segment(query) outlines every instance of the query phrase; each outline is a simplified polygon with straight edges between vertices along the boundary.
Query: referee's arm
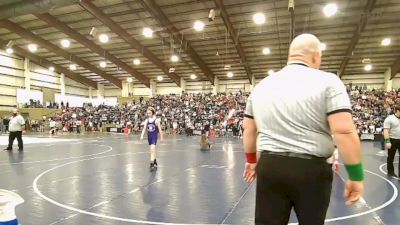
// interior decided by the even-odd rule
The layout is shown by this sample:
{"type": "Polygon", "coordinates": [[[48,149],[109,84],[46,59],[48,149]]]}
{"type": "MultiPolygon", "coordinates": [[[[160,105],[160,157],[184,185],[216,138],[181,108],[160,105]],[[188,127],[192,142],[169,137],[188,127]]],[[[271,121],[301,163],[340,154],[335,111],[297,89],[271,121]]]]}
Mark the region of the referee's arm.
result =
{"type": "Polygon", "coordinates": [[[334,139],[345,165],[350,165],[357,164],[361,163],[361,148],[359,138],[356,131],[352,118],[351,112],[338,112],[328,116],[328,120],[334,139]]]}
{"type": "Polygon", "coordinates": [[[257,132],[257,128],[254,119],[249,117],[246,115],[244,119],[243,126],[244,126],[243,141],[246,155],[247,154],[252,154],[256,153],[257,149],[256,148],[257,132]]]}
{"type": "Polygon", "coordinates": [[[345,87],[338,77],[334,76],[326,90],[326,107],[327,119],[335,142],[338,148],[341,157],[344,163],[350,179],[346,183],[344,193],[344,197],[346,197],[346,205],[350,205],[358,201],[364,191],[364,186],[363,182],[364,178],[364,174],[361,155],[361,146],[352,117],[350,100],[345,87]]]}
{"type": "Polygon", "coordinates": [[[384,122],[384,128],[383,133],[385,145],[386,150],[387,149],[391,149],[390,134],[390,121],[389,117],[387,117],[384,122]]]}
{"type": "MultiPolygon", "coordinates": [[[[243,124],[244,129],[243,138],[243,142],[245,150],[246,155],[253,154],[257,152],[256,140],[257,142],[257,133],[258,133],[255,121],[253,116],[253,112],[252,108],[253,108],[252,104],[252,100],[251,96],[250,96],[247,101],[243,124]]],[[[249,159],[251,160],[248,160],[249,163],[254,163],[254,160],[249,159]]]]}
{"type": "Polygon", "coordinates": [[[243,140],[246,156],[246,163],[244,172],[243,176],[245,181],[249,183],[253,182],[256,177],[257,153],[257,145],[256,147],[257,135],[258,133],[255,121],[253,117],[252,103],[251,96],[248,99],[246,108],[245,117],[243,123],[244,130],[243,133],[243,140]]]}

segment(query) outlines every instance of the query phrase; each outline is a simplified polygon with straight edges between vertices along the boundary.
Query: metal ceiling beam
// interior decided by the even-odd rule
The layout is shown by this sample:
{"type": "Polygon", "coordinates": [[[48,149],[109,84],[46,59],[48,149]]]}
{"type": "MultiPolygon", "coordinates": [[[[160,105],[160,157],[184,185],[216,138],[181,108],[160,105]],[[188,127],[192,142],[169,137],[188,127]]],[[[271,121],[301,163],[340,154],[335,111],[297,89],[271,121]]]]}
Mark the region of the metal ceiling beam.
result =
{"type": "Polygon", "coordinates": [[[390,79],[394,78],[398,72],[399,74],[400,72],[400,57],[398,57],[395,61],[390,68],[391,70],[391,77],[390,79]]]}
{"type": "Polygon", "coordinates": [[[181,80],[179,76],[175,73],[169,73],[169,69],[166,64],[165,64],[150,51],[138,41],[134,38],[123,28],[106,15],[103,11],[98,8],[92,3],[86,0],[81,0],[80,4],[84,9],[90,13],[108,27],[112,31],[117,34],[117,35],[128,43],[135,49],[143,55],[144,57],[148,59],[158,67],[174,82],[180,87],[181,85],[181,80]]]}
{"type": "Polygon", "coordinates": [[[252,73],[247,61],[244,50],[243,49],[239,41],[239,37],[234,28],[229,18],[229,16],[225,8],[222,0],[214,0],[215,4],[219,8],[221,17],[228,32],[232,40],[239,55],[241,62],[245,69],[247,76],[249,80],[250,84],[252,84],[252,73]]]}
{"type": "Polygon", "coordinates": [[[0,26],[13,32],[17,34],[22,37],[26,38],[42,47],[47,49],[50,51],[87,69],[109,81],[118,87],[122,89],[122,81],[112,76],[101,70],[95,66],[64,50],[48,41],[40,37],[25,29],[14,23],[7,20],[0,20],[0,26]]]}
{"type": "Polygon", "coordinates": [[[369,0],[364,8],[360,21],[353,33],[353,36],[350,43],[345,55],[346,55],[341,64],[339,71],[338,70],[339,77],[343,77],[346,67],[361,36],[361,34],[364,30],[367,24],[369,15],[374,8],[376,3],[376,0],[369,0]]]}
{"type": "Polygon", "coordinates": [[[5,5],[1,7],[0,8],[0,19],[5,19],[18,16],[30,14],[35,13],[43,13],[58,7],[69,5],[71,5],[79,2],[81,0],[23,0],[23,1],[11,4],[5,5]]]}
{"type": "MultiPolygon", "coordinates": [[[[95,22],[96,18],[80,19],[82,11],[77,12],[58,15],[59,17],[68,16],[72,18],[77,18],[77,20],[71,21],[67,24],[71,25],[75,25],[76,23],[85,24],[91,24],[95,22]]],[[[141,13],[147,11],[144,9],[136,9],[134,10],[130,10],[108,14],[109,17],[120,17],[134,13],[141,13]]],[[[138,19],[131,19],[118,22],[121,25],[132,24],[136,24],[137,22],[148,18],[142,18],[138,19]]],[[[378,21],[372,21],[368,24],[382,24],[391,22],[394,23],[397,21],[394,19],[382,19],[378,21]]],[[[30,30],[37,30],[46,28],[46,25],[39,24],[41,25],[30,26],[30,30]]],[[[78,26],[80,27],[74,30],[78,31],[84,30],[92,26],[78,26]]],[[[297,17],[306,17],[310,12],[305,13],[301,13],[297,13],[297,17]]],[[[188,23],[193,20],[189,19],[179,21],[179,24],[183,24],[188,23]]],[[[230,14],[232,19],[232,15],[237,16],[248,16],[241,13],[230,14]]],[[[25,23],[29,23],[29,25],[32,25],[32,20],[20,23],[23,27],[25,23]]],[[[278,16],[278,20],[281,21],[288,16],[278,16]]],[[[393,5],[387,4],[381,4],[380,7],[389,7],[393,5]]],[[[138,29],[138,27],[131,27],[126,31],[138,29]]],[[[349,8],[346,10],[358,10],[358,6],[357,8],[349,8]]],[[[352,24],[347,23],[342,26],[354,25],[354,23],[352,24]]],[[[127,4],[126,2],[120,3],[117,5],[127,4]]],[[[266,13],[273,12],[275,11],[267,11],[269,10],[263,12],[266,13]]],[[[281,25],[286,28],[286,22],[281,25]]],[[[309,27],[310,31],[314,29],[313,27],[309,27]]],[[[109,8],[107,5],[101,8],[109,8]]],[[[284,8],[278,8],[275,10],[281,10],[284,8]]],[[[52,34],[57,32],[49,32],[48,34],[52,34]]],[[[310,20],[309,23],[316,21],[314,20],[310,20]]],[[[215,25],[221,25],[215,22],[214,22],[215,25]]],[[[230,8],[232,7],[226,6],[224,8],[230,8]]],[[[215,37],[215,35],[211,35],[209,36],[215,37]]],[[[193,12],[198,14],[198,11],[193,12]]],[[[337,28],[337,25],[332,26],[337,28]]],[[[246,22],[245,20],[240,22],[246,22]]],[[[286,30],[281,29],[285,32],[286,30]]]]}
{"type": "Polygon", "coordinates": [[[158,20],[160,24],[168,30],[169,34],[171,34],[175,42],[180,43],[186,47],[182,49],[184,49],[186,53],[191,59],[201,70],[210,82],[214,85],[214,75],[205,63],[191,46],[189,42],[183,38],[180,31],[174,26],[166,15],[162,11],[158,5],[152,0],[142,0],[142,5],[149,11],[151,15],[158,20]]]}
{"type": "Polygon", "coordinates": [[[55,17],[47,13],[43,14],[33,14],[37,17],[48,24],[48,25],[52,26],[66,34],[70,37],[74,39],[84,46],[85,46],[94,52],[105,58],[124,70],[130,75],[138,80],[148,87],[150,87],[150,80],[142,74],[111,54],[106,50],[101,47],[90,40],[83,35],[71,28],[67,25],[62,22],[55,17]]]}
{"type": "MultiPolygon", "coordinates": [[[[97,82],[93,81],[82,76],[78,74],[72,72],[68,69],[60,66],[51,62],[24,49],[17,46],[13,46],[12,48],[17,55],[28,58],[33,62],[43,67],[48,68],[51,66],[53,66],[57,72],[62,73],[67,77],[75,81],[87,86],[97,89],[97,82]]],[[[0,40],[0,45],[2,49],[6,48],[7,42],[3,40],[0,40]]]]}

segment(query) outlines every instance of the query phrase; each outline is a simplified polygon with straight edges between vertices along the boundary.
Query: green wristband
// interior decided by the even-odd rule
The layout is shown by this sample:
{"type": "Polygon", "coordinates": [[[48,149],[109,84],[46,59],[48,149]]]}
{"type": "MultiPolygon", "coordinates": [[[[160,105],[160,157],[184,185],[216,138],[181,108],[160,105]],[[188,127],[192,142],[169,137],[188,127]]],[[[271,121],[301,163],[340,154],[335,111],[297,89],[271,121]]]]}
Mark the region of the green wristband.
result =
{"type": "Polygon", "coordinates": [[[353,165],[345,165],[345,167],[348,173],[349,177],[350,180],[355,181],[363,181],[364,179],[364,175],[363,164],[361,163],[353,165]]]}
{"type": "Polygon", "coordinates": [[[385,144],[390,143],[390,138],[385,138],[384,140],[385,144]]]}

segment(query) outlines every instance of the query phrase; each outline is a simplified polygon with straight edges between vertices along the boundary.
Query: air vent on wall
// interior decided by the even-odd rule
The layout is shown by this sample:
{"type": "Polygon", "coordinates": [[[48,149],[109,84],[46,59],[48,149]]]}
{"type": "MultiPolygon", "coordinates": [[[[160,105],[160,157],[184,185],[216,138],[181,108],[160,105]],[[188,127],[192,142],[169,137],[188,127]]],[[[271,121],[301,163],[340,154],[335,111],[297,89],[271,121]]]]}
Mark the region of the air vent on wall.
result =
{"type": "Polygon", "coordinates": [[[370,64],[371,63],[371,59],[369,58],[364,58],[363,60],[362,58],[362,63],[365,64],[370,64]]]}

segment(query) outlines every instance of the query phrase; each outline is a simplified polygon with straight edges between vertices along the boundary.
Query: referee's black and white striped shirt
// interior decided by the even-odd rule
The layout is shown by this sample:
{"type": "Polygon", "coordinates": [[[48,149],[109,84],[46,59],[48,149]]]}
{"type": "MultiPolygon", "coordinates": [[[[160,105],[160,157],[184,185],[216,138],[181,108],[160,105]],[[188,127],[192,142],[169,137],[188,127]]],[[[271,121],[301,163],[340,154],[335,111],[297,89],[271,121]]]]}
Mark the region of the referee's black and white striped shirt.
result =
{"type": "Polygon", "coordinates": [[[346,111],[351,112],[351,103],[345,87],[341,80],[334,74],[321,71],[316,69],[310,68],[304,64],[297,63],[288,65],[278,72],[264,79],[257,85],[248,99],[245,116],[255,119],[256,125],[259,133],[258,142],[258,151],[293,152],[314,155],[320,157],[330,157],[335,149],[327,119],[327,116],[334,113],[346,111]]]}

